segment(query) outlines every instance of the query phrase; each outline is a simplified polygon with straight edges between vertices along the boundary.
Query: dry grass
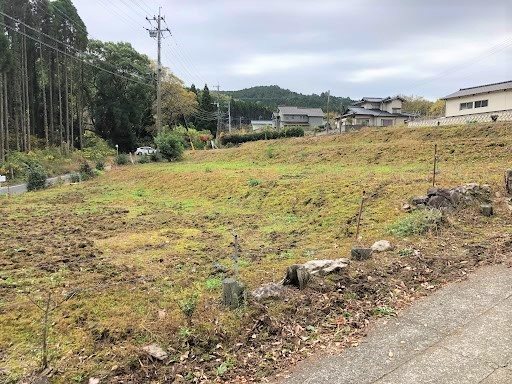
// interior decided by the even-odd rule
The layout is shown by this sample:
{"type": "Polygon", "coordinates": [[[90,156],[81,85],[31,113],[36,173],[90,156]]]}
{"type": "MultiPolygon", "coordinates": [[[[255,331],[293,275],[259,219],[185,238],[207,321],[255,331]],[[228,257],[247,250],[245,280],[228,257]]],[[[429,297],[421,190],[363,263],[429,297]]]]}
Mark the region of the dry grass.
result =
{"type": "MultiPolygon", "coordinates": [[[[347,257],[354,242],[355,219],[362,190],[370,194],[363,217],[363,243],[368,244],[386,237],[398,244],[396,251],[352,268],[363,277],[370,271],[389,271],[404,259],[401,250],[411,247],[423,250],[425,255],[435,257],[449,244],[454,257],[463,257],[464,244],[510,234],[509,212],[499,206],[497,218],[483,219],[473,212],[466,218],[453,218],[444,234],[393,240],[388,228],[405,215],[399,208],[411,196],[424,193],[430,183],[434,142],[438,144],[440,158],[438,182],[444,187],[472,182],[485,183],[502,192],[503,171],[511,166],[512,124],[501,124],[457,127],[367,130],[335,137],[305,138],[253,143],[229,150],[188,152],[184,162],[121,167],[91,182],[57,188],[10,199],[0,199],[0,337],[0,381],[13,382],[37,369],[41,314],[22,291],[37,299],[50,286],[59,294],[80,288],[80,292],[56,311],[50,341],[55,383],[85,382],[89,376],[104,377],[115,383],[115,377],[129,377],[134,371],[160,382],[180,372],[187,381],[240,380],[241,371],[251,378],[269,375],[278,364],[266,345],[276,340],[271,331],[258,335],[258,347],[251,346],[253,358],[240,359],[234,346],[261,315],[261,308],[254,306],[230,313],[219,305],[220,288],[212,273],[213,261],[231,267],[231,229],[239,233],[242,251],[240,278],[252,289],[263,283],[281,280],[286,266],[304,260],[347,257]],[[154,369],[141,358],[140,347],[153,341],[169,349],[176,363],[154,369]],[[198,307],[189,326],[180,310],[178,301],[199,295],[198,307]]],[[[299,319],[296,311],[291,314],[291,302],[270,302],[264,311],[273,319],[289,316],[289,322],[320,327],[330,316],[317,312],[299,319]]],[[[407,304],[409,298],[384,292],[378,295],[379,306],[407,304]]],[[[448,268],[425,281],[435,285],[460,275],[448,268]]],[[[346,306],[358,310],[350,295],[365,297],[356,290],[342,297],[346,306]]],[[[377,313],[377,301],[368,301],[365,316],[377,313]]],[[[420,292],[419,282],[403,277],[404,282],[420,292]]],[[[310,350],[318,337],[315,332],[303,346],[310,350]]],[[[285,357],[300,355],[300,348],[292,347],[285,357]]],[[[329,342],[340,337],[337,333],[329,336],[329,342]]]]}

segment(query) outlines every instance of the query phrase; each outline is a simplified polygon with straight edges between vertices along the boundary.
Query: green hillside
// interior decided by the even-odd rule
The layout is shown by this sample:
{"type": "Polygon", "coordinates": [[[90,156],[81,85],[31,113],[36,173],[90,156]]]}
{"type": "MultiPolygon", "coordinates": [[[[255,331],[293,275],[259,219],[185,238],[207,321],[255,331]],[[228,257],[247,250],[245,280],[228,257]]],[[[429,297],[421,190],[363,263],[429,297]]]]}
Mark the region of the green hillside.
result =
{"type": "MultiPolygon", "coordinates": [[[[275,109],[280,105],[285,105],[302,107],[321,108],[325,111],[326,109],[328,96],[326,92],[319,94],[306,95],[282,88],[276,85],[269,86],[258,86],[236,91],[229,91],[223,92],[236,99],[245,101],[254,102],[275,109]]],[[[347,97],[341,97],[331,96],[330,101],[331,109],[340,111],[342,107],[350,104],[353,101],[347,97]]]]}

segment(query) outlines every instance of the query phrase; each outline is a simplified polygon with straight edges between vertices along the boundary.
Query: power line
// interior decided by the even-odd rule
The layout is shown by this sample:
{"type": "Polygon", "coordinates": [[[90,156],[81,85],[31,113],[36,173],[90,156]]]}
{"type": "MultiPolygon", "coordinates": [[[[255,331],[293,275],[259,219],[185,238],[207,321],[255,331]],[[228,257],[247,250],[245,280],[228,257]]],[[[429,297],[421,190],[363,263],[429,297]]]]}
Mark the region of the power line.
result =
{"type": "Polygon", "coordinates": [[[21,31],[16,30],[14,27],[8,25],[1,21],[0,20],[0,25],[1,25],[13,31],[14,32],[24,36],[47,47],[56,51],[64,55],[72,58],[99,70],[129,81],[153,88],[155,87],[141,81],[135,80],[122,74],[117,73],[107,70],[87,61],[65,51],[63,51],[21,31]]]}

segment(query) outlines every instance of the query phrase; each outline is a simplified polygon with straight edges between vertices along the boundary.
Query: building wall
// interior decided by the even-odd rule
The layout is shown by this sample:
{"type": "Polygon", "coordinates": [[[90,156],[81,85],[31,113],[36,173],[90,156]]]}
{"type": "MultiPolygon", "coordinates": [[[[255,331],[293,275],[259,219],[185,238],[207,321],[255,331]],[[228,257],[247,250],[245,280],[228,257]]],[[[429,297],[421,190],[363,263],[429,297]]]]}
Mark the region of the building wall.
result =
{"type": "Polygon", "coordinates": [[[319,126],[324,125],[324,118],[322,117],[309,117],[309,123],[310,127],[315,128],[319,126]]]}
{"type": "Polygon", "coordinates": [[[512,109],[512,90],[508,90],[506,91],[502,91],[469,96],[446,100],[446,117],[457,116],[462,116],[474,114],[479,114],[499,111],[503,111],[512,109]],[[474,101],[488,100],[488,107],[474,108],[474,101]],[[460,103],[473,102],[473,108],[460,110],[460,103]]]}
{"type": "Polygon", "coordinates": [[[398,99],[395,99],[390,102],[386,103],[383,104],[381,109],[390,113],[393,113],[393,108],[397,108],[402,109],[402,101],[398,99]]]}

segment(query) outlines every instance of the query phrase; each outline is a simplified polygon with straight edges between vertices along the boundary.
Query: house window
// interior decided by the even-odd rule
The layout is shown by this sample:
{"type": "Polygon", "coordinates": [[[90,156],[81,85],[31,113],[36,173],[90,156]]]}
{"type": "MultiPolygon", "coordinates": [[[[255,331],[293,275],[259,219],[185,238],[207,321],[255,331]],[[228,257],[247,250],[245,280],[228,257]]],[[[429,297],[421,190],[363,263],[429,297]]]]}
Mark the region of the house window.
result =
{"type": "Polygon", "coordinates": [[[473,108],[473,102],[469,102],[465,103],[460,103],[460,110],[471,109],[473,108]]]}
{"type": "Polygon", "coordinates": [[[393,113],[401,113],[402,109],[400,108],[392,108],[393,113]]]}
{"type": "Polygon", "coordinates": [[[394,120],[392,119],[382,119],[382,126],[392,126],[394,124],[394,120]]]}
{"type": "Polygon", "coordinates": [[[365,126],[369,126],[369,119],[356,119],[356,124],[359,125],[365,126]]]}
{"type": "Polygon", "coordinates": [[[488,105],[488,100],[482,100],[478,101],[475,101],[475,103],[474,107],[477,108],[487,107],[488,105]]]}

